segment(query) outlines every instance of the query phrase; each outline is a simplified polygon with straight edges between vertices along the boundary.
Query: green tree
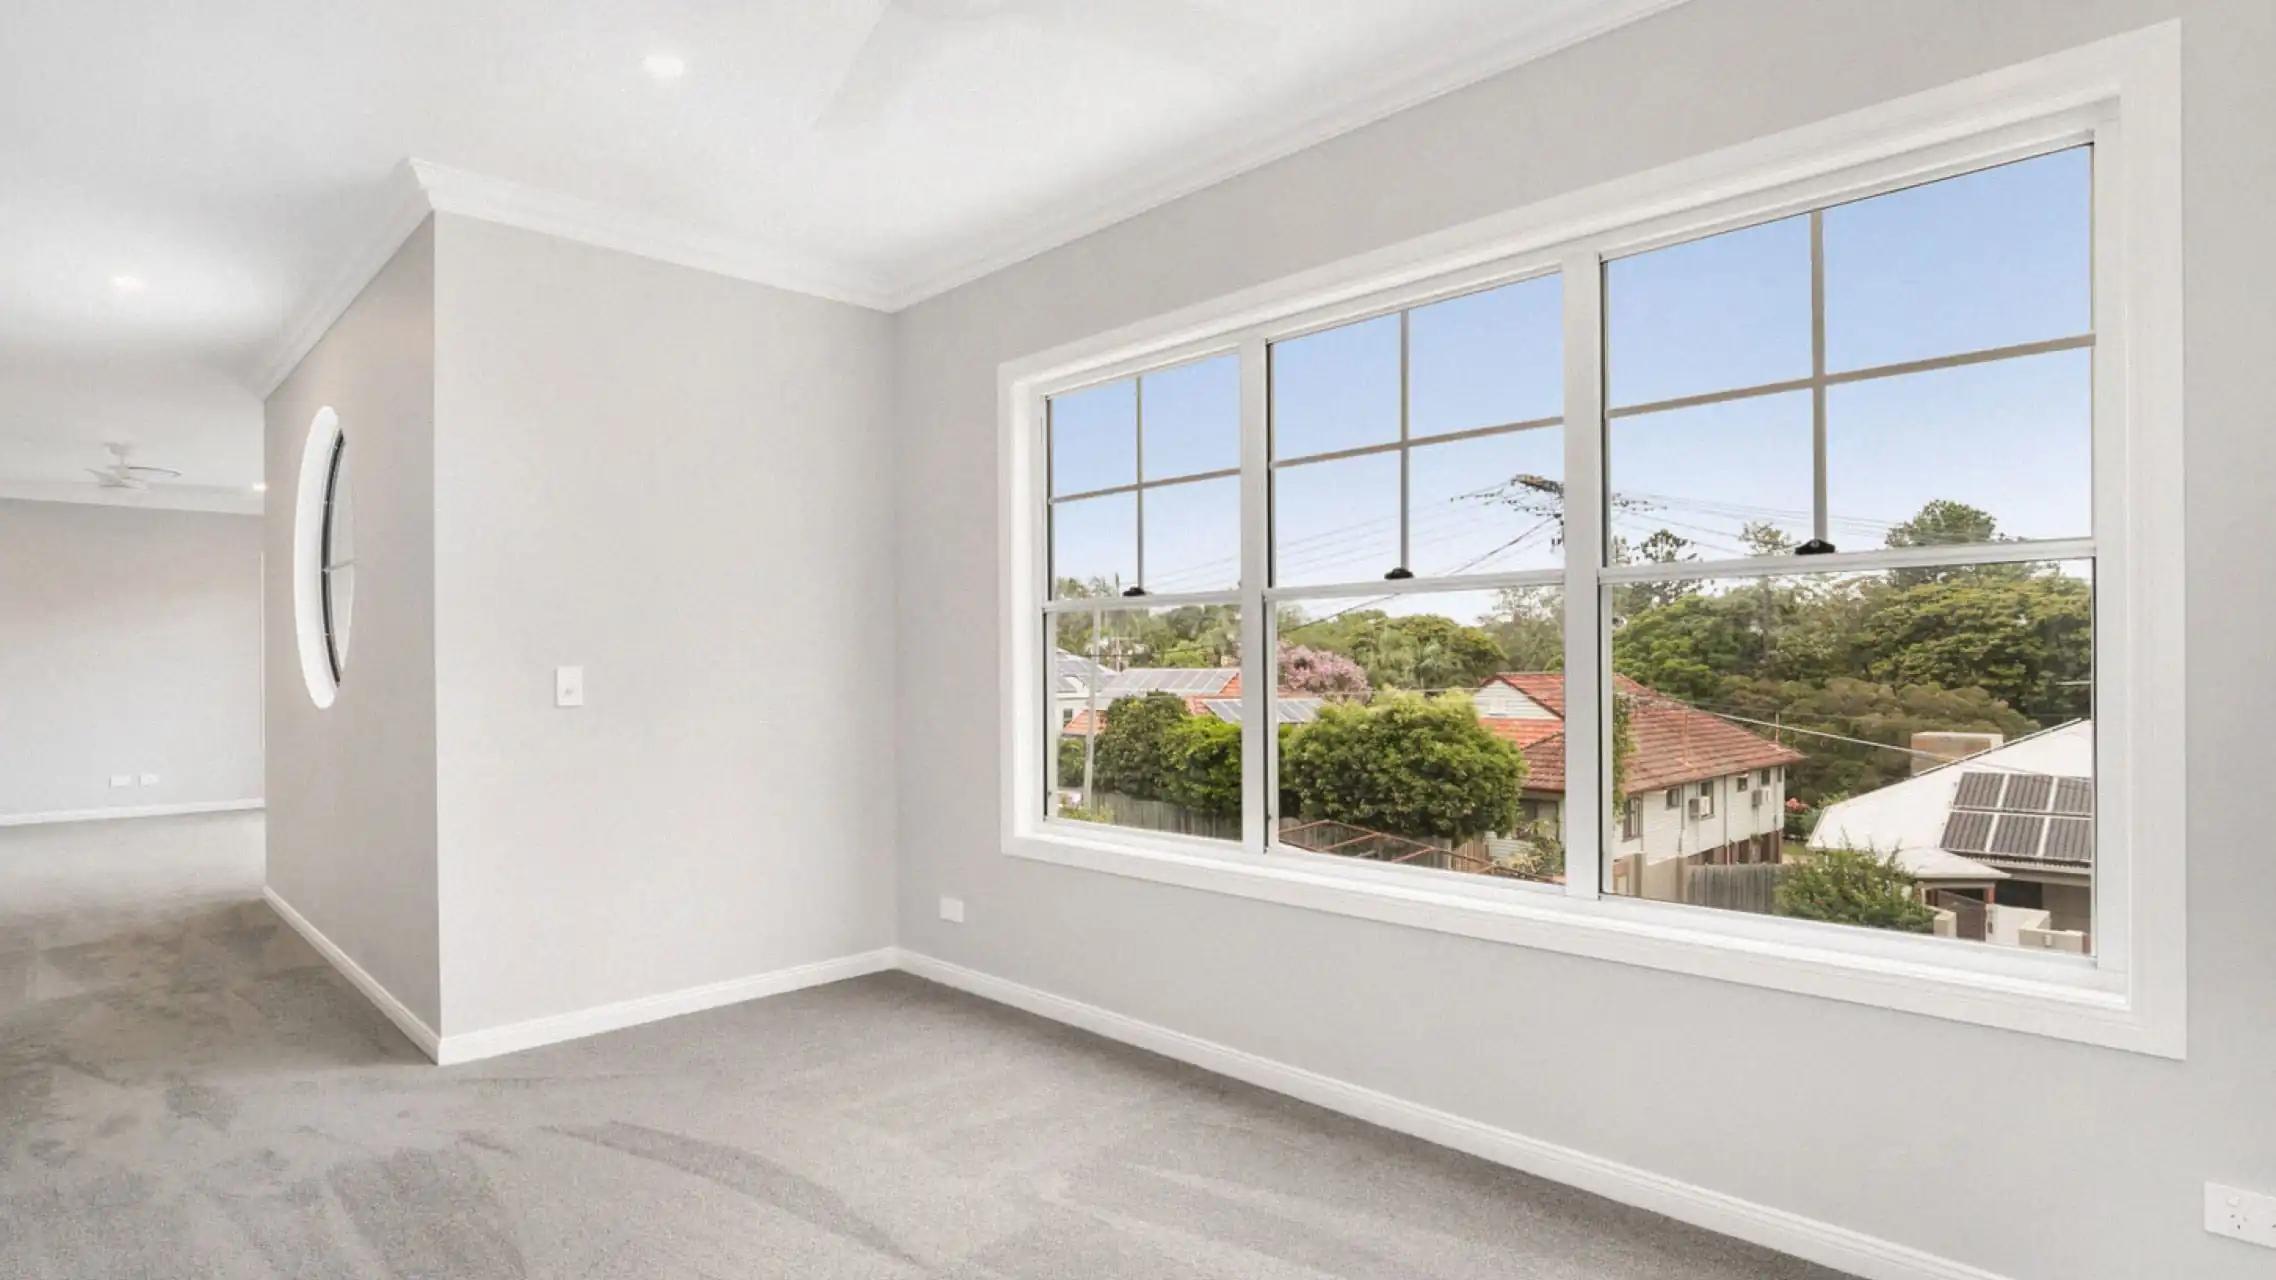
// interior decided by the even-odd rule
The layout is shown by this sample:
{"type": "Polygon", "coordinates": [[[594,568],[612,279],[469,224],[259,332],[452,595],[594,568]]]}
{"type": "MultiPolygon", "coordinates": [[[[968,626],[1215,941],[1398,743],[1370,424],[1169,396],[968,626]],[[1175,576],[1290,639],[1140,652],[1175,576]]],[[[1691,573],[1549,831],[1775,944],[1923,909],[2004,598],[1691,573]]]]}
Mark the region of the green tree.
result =
{"type": "MultiPolygon", "coordinates": [[[[1998,532],[1996,518],[1984,510],[1955,500],[1939,499],[1928,501],[1912,519],[1893,526],[1885,537],[1885,545],[1892,548],[1953,546],[2008,541],[1998,532]]],[[[1971,566],[1897,569],[1889,575],[1891,586],[1906,587],[1958,578],[1981,577],[2016,577],[2027,571],[2016,565],[1971,566]]]]}
{"type": "Polygon", "coordinates": [[[1428,690],[1473,690],[1506,667],[1506,657],[1491,635],[1480,628],[1462,625],[1442,616],[1425,614],[1396,618],[1391,625],[1404,638],[1411,659],[1413,687],[1428,690]]]}
{"type": "Polygon", "coordinates": [[[2052,573],[2016,577],[1951,576],[1891,591],[1859,624],[1854,639],[1857,674],[1888,684],[1978,687],[2043,724],[2091,715],[2090,685],[2093,666],[2091,589],[2085,581],[2052,573]]]}
{"type": "Polygon", "coordinates": [[[1508,671],[1554,671],[1563,669],[1564,621],[1562,591],[1556,587],[1503,588],[1483,627],[1506,656],[1508,671]]]}
{"type": "Polygon", "coordinates": [[[1785,791],[1815,809],[1839,797],[1874,790],[1910,776],[1914,758],[1908,749],[1914,733],[1933,730],[1998,733],[2011,738],[2034,730],[2035,724],[1981,688],[1947,689],[1932,685],[1897,686],[1838,676],[1822,683],[1735,677],[1726,680],[1709,707],[1752,723],[1747,727],[1801,750],[1804,760],[1788,768],[1785,791]]]}
{"type": "Polygon", "coordinates": [[[1099,790],[1144,799],[1164,799],[1164,783],[1171,771],[1172,731],[1189,716],[1183,699],[1172,694],[1156,692],[1114,700],[1093,749],[1095,783],[1099,790]]]}
{"type": "Polygon", "coordinates": [[[1749,591],[1719,595],[1693,595],[1631,614],[1613,636],[1614,670],[1659,692],[1689,701],[1713,700],[1727,676],[1768,671],[1772,633],[1762,625],[1762,603],[1749,591]]]}
{"type": "Polygon", "coordinates": [[[1757,521],[1744,523],[1738,536],[1741,546],[1752,556],[1768,556],[1785,554],[1791,551],[1795,545],[1793,537],[1775,524],[1757,521]]]}
{"type": "Polygon", "coordinates": [[[1360,664],[1372,688],[1424,691],[1469,690],[1508,666],[1506,657],[1490,632],[1437,615],[1390,616],[1378,610],[1359,610],[1311,622],[1283,623],[1283,634],[1290,640],[1310,648],[1344,654],[1360,664]]]}
{"type": "Polygon", "coordinates": [[[1777,915],[1916,933],[1932,932],[1934,912],[1916,896],[1917,881],[1891,858],[1867,850],[1831,849],[1815,852],[1806,861],[1789,864],[1774,893],[1774,911],[1777,915]]]}
{"type": "Polygon", "coordinates": [[[1467,839],[1516,828],[1525,763],[1516,748],[1482,728],[1467,694],[1380,696],[1372,706],[1328,704],[1315,722],[1285,737],[1281,760],[1282,786],[1298,800],[1302,817],[1337,821],[1372,830],[1415,838],[1467,839]]]}
{"type": "Polygon", "coordinates": [[[1959,545],[1999,541],[1996,519],[1989,513],[1967,504],[1947,499],[1935,499],[1925,504],[1915,516],[1892,527],[1885,538],[1885,544],[1892,548],[1959,545]]]}
{"type": "Polygon", "coordinates": [[[1189,716],[1169,729],[1165,741],[1165,771],[1160,798],[1197,813],[1227,817],[1238,816],[1242,808],[1241,727],[1209,715],[1189,716]]]}
{"type": "Polygon", "coordinates": [[[1084,741],[1082,737],[1062,735],[1059,739],[1056,755],[1058,784],[1063,789],[1079,788],[1083,783],[1084,741]]]}

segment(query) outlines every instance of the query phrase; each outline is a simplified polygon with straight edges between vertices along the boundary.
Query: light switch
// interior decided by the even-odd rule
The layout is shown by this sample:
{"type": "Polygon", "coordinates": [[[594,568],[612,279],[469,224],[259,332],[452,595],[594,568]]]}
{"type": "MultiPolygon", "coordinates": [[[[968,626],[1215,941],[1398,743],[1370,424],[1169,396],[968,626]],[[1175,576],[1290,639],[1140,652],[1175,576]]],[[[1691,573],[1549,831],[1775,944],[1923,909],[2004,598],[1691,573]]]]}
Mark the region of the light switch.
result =
{"type": "Polygon", "coordinates": [[[556,668],[556,707],[581,707],[584,703],[584,669],[580,666],[562,666],[556,668]]]}
{"type": "Polygon", "coordinates": [[[134,786],[134,775],[128,774],[110,775],[109,784],[112,788],[121,788],[134,786]]]}
{"type": "Polygon", "coordinates": [[[155,773],[144,773],[140,775],[140,785],[145,787],[158,785],[160,781],[160,776],[155,773]]]}

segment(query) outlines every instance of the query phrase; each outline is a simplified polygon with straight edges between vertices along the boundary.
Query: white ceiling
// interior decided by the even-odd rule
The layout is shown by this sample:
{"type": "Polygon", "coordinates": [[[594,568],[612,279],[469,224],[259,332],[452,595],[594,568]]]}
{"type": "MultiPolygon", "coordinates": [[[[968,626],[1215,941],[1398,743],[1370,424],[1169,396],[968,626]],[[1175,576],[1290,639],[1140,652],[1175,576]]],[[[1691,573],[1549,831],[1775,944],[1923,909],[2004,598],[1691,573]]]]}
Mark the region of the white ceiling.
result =
{"type": "Polygon", "coordinates": [[[754,277],[889,308],[944,289],[1200,186],[1677,0],[895,0],[697,0],[636,4],[598,0],[198,0],[7,0],[0,70],[0,494],[76,484],[108,439],[137,443],[138,459],[181,469],[184,494],[250,493],[261,472],[259,397],[343,277],[400,201],[406,158],[429,162],[468,203],[572,210],[568,223],[636,225],[754,277]],[[685,74],[661,80],[642,66],[655,53],[682,59],[685,74]],[[876,78],[846,77],[873,30],[876,78]]]}

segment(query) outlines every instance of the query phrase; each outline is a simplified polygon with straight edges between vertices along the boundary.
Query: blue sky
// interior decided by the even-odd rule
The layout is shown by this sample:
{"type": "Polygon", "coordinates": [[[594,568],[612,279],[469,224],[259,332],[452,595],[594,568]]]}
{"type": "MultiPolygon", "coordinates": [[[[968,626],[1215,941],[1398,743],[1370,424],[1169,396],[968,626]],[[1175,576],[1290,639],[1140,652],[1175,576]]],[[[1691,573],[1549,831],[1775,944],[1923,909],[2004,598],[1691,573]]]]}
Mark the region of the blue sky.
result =
{"type": "MultiPolygon", "coordinates": [[[[1832,208],[1824,213],[1828,369],[1835,372],[2075,335],[2090,329],[2089,152],[2080,148],[1832,208]]],[[[2006,535],[2042,538],[2089,535],[2091,361],[2084,349],[1843,385],[1828,391],[1829,535],[1844,550],[1869,549],[1930,498],[1954,498],[1992,511],[2006,535]]],[[[1808,218],[1795,217],[1611,262],[1606,279],[1608,401],[1614,408],[1803,377],[1811,368],[1808,218]]],[[[1695,541],[1702,557],[1735,554],[1741,524],[1762,519],[1805,539],[1811,528],[1811,398],[1804,392],[1611,419],[1607,440],[1613,533],[1635,542],[1662,526],[1695,541]]],[[[1551,276],[1416,309],[1410,319],[1410,428],[1413,439],[1559,414],[1562,394],[1561,284],[1551,276]]],[[[1562,478],[1562,434],[1555,427],[1411,450],[1411,568],[1422,575],[1557,567],[1553,502],[1494,500],[1514,474],[1562,478]]],[[[1386,316],[1276,344],[1273,359],[1275,453],[1284,459],[1396,440],[1399,430],[1398,317],[1386,316]]],[[[1398,458],[1395,453],[1276,469],[1278,580],[1287,585],[1376,580],[1398,562],[1398,458]]],[[[1144,377],[1144,469],[1147,482],[1238,466],[1238,370],[1230,355],[1144,377]]],[[[1146,491],[1146,584],[1156,592],[1231,588],[1238,574],[1237,482],[1228,478],[1146,491]]],[[[1054,399],[1052,473],[1057,494],[1131,483],[1138,470],[1137,379],[1054,399]]],[[[1127,494],[1058,505],[1054,540],[1060,576],[1135,578],[1138,504],[1127,494]]]]}

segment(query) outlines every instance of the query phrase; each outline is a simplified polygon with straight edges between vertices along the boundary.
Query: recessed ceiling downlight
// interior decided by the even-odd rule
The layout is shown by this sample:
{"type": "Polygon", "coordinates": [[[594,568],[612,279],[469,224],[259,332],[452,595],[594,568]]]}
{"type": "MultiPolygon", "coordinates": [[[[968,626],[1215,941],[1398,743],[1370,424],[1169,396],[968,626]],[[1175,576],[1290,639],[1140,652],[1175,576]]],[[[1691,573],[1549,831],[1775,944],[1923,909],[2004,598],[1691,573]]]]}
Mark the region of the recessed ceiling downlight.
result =
{"type": "Polygon", "coordinates": [[[650,75],[661,80],[670,80],[679,78],[685,73],[686,67],[685,61],[677,55],[661,51],[648,54],[642,61],[642,67],[650,75]]]}
{"type": "Polygon", "coordinates": [[[329,708],[335,701],[345,669],[354,599],[354,521],[347,441],[336,412],[328,406],[319,409],[312,420],[304,447],[296,490],[293,532],[294,614],[297,645],[303,675],[311,700],[320,708],[329,708]]]}

